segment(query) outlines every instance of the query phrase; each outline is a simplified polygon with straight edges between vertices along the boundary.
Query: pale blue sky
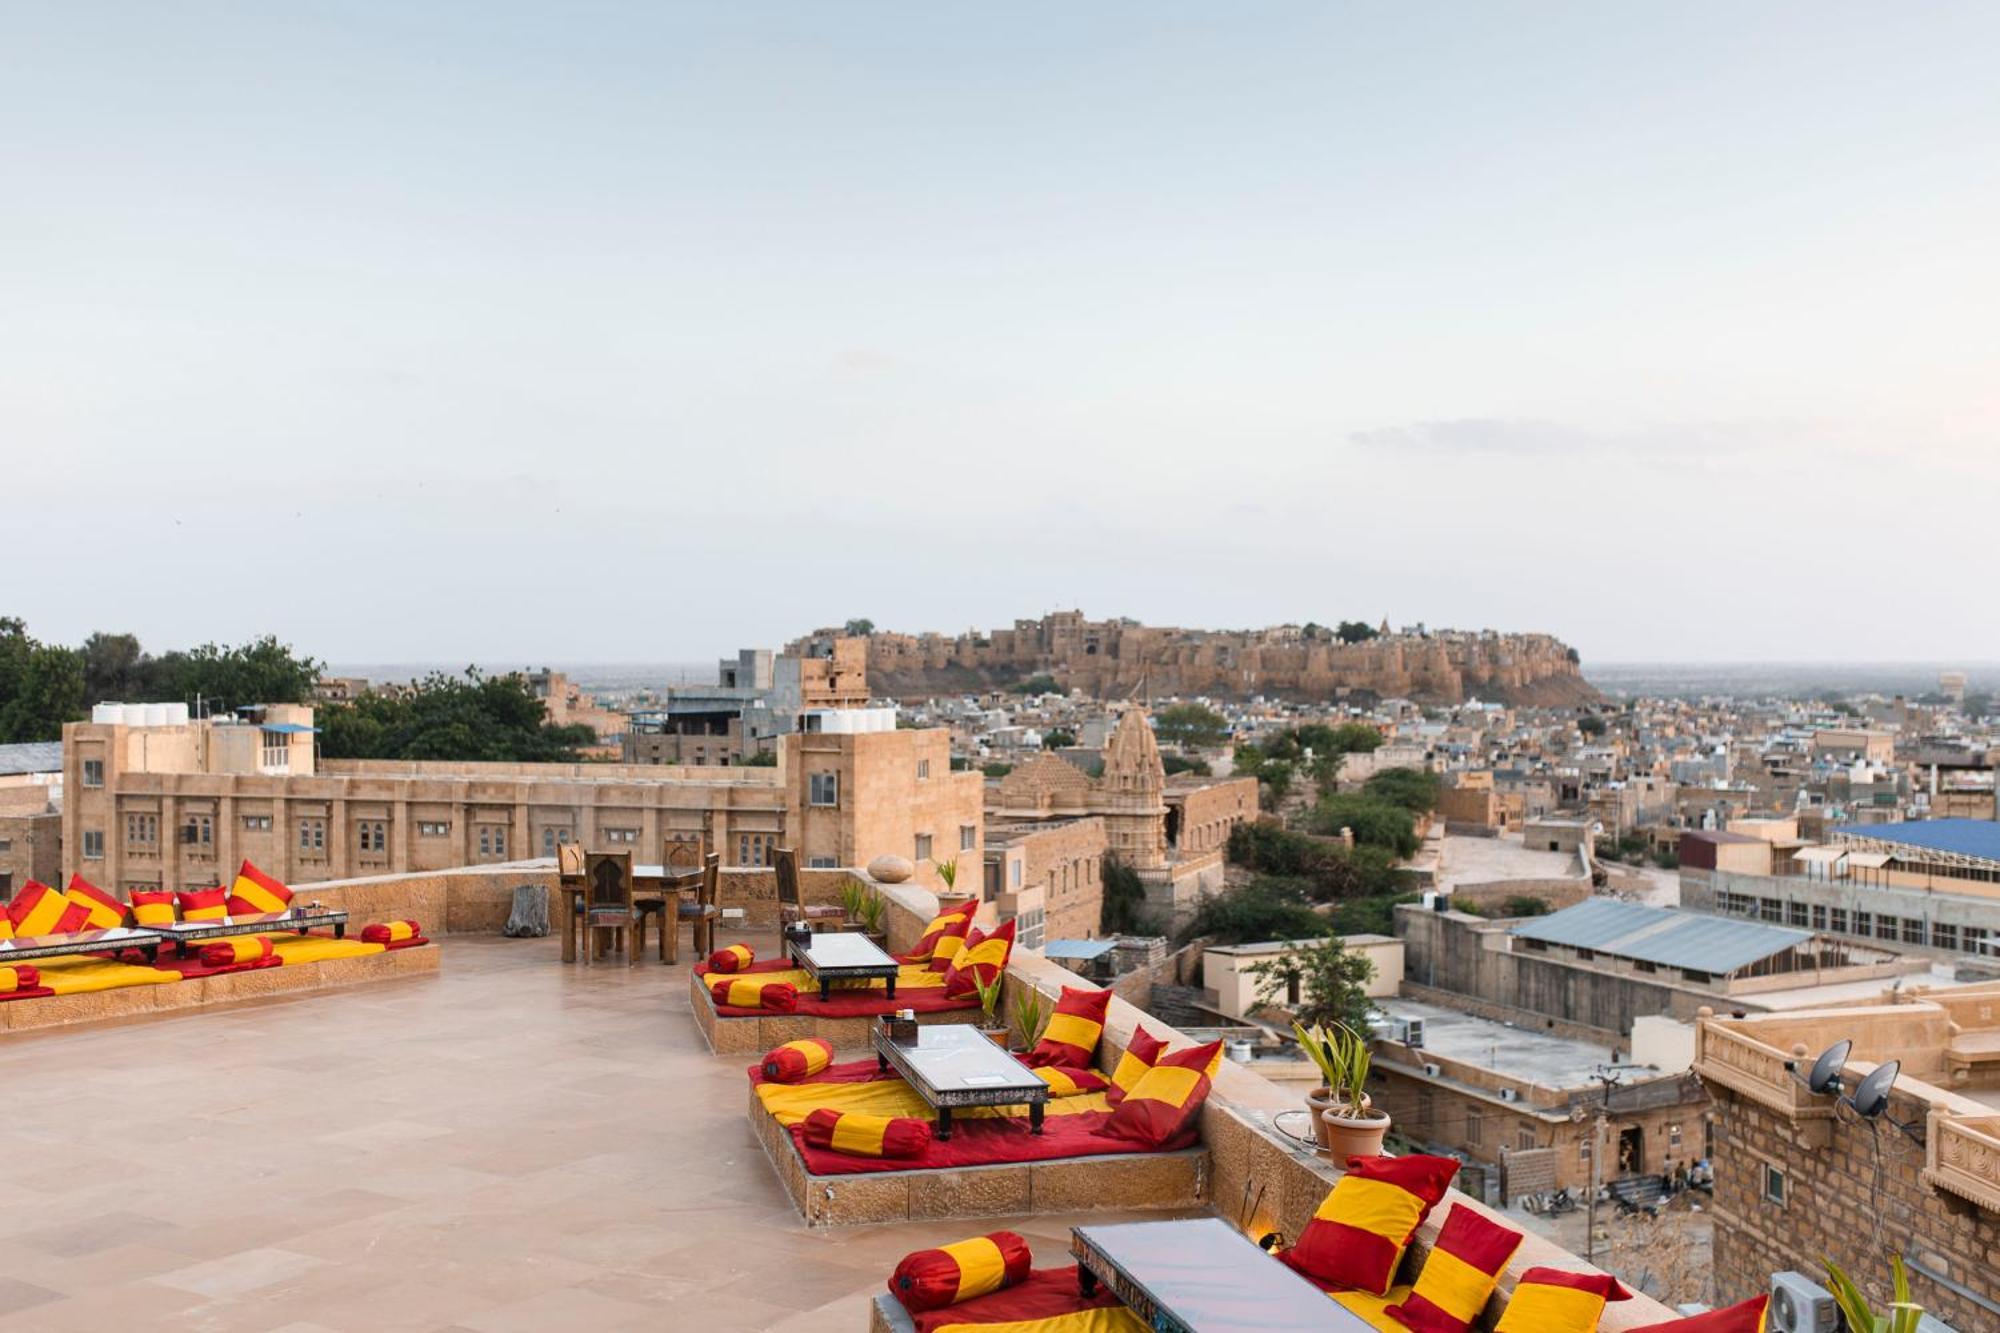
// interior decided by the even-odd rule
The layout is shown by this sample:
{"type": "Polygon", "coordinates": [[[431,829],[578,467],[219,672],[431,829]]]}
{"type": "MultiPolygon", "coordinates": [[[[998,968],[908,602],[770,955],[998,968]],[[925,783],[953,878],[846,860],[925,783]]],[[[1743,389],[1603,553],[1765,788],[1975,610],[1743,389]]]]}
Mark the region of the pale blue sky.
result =
{"type": "Polygon", "coordinates": [[[983,627],[1062,606],[1192,625],[1373,618],[1555,631],[1592,659],[2000,658],[1990,593],[1999,568],[2000,10],[1989,6],[1731,5],[148,4],[70,3],[0,9],[0,407],[12,610],[47,638],[129,628],[159,647],[271,630],[334,660],[697,660],[858,614],[903,629],[983,627]]]}

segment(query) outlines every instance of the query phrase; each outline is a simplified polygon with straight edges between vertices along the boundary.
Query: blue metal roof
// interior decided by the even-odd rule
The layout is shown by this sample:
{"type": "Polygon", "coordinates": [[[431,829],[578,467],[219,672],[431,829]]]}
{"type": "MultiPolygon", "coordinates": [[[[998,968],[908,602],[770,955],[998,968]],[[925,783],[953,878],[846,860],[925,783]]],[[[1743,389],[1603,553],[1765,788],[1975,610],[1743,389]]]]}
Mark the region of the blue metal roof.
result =
{"type": "Polygon", "coordinates": [[[310,733],[318,733],[318,728],[297,723],[284,722],[280,723],[267,723],[261,724],[261,729],[266,731],[285,734],[310,733]]]}
{"type": "Polygon", "coordinates": [[[1864,838],[1926,850],[1939,851],[2000,862],[2000,822],[1960,818],[1876,825],[1849,825],[1836,828],[1834,833],[1850,838],[1864,838]]]}
{"type": "Polygon", "coordinates": [[[1115,949],[1115,940],[1050,940],[1043,945],[1043,957],[1050,959],[1067,959],[1089,961],[1099,957],[1115,949]]]}
{"type": "Polygon", "coordinates": [[[1629,903],[1609,898],[1591,898],[1555,913],[1521,923],[1510,932],[1517,937],[1591,950],[1615,957],[1724,975],[1809,941],[1812,932],[1759,923],[1629,903]]]}

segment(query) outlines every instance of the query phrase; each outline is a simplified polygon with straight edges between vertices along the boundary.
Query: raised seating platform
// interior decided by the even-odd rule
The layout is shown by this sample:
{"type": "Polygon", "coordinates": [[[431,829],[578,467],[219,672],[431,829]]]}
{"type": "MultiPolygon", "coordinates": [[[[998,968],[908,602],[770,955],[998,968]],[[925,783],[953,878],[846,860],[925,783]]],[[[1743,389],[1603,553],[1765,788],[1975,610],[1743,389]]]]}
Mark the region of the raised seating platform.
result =
{"type": "Polygon", "coordinates": [[[952,1140],[933,1143],[923,1158],[905,1162],[854,1157],[805,1146],[794,1129],[815,1104],[889,1115],[929,1115],[920,1097],[898,1078],[877,1076],[873,1057],[834,1065],[816,1080],[786,1085],[752,1085],[748,1104],[752,1125],[788,1194],[809,1226],[818,1227],[929,1219],[1081,1212],[1100,1209],[1153,1210],[1199,1207],[1208,1197],[1208,1152],[1198,1144],[1159,1153],[1091,1132],[1109,1116],[1101,1094],[1051,1102],[1042,1136],[1029,1134],[1026,1116],[1010,1111],[961,1111],[952,1140]]]}
{"type": "Polygon", "coordinates": [[[0,1002],[0,1032],[25,1032],[167,1012],[186,1011],[275,995],[301,993],[438,972],[440,951],[428,941],[392,947],[355,940],[273,935],[273,959],[265,964],[218,969],[204,967],[192,960],[163,959],[152,965],[78,956],[37,962],[43,981],[35,992],[0,1002]]]}
{"type": "Polygon", "coordinates": [[[739,974],[709,974],[704,963],[690,969],[690,1008],[709,1048],[717,1054],[757,1056],[787,1041],[816,1037],[827,1040],[836,1050],[865,1048],[870,1025],[878,1015],[907,1008],[915,1010],[918,1023],[968,1022],[980,1012],[977,999],[945,999],[941,974],[905,966],[893,1002],[882,983],[836,990],[829,1001],[820,1001],[805,972],[780,962],[762,962],[739,974]],[[742,975],[790,982],[799,988],[798,1007],[794,1012],[777,1013],[715,1005],[708,984],[726,975],[742,975]]]}

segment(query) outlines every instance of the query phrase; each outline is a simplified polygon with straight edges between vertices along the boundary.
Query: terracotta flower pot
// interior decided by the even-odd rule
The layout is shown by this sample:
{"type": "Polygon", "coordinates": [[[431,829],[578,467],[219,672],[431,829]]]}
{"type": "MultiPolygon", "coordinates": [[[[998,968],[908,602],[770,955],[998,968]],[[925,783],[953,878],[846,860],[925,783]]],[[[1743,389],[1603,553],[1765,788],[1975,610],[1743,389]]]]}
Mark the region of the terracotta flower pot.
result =
{"type": "Polygon", "coordinates": [[[1360,1117],[1329,1110],[1321,1116],[1327,1138],[1328,1153],[1339,1163],[1352,1156],[1376,1156],[1381,1154],[1384,1140],[1392,1119],[1387,1114],[1374,1112],[1370,1106],[1360,1117]]]}
{"type": "MultiPolygon", "coordinates": [[[[1306,1101],[1316,1141],[1323,1155],[1332,1156],[1332,1146],[1325,1115],[1335,1107],[1329,1087],[1321,1086],[1307,1094],[1306,1101]]],[[[1372,1097],[1364,1094],[1363,1106],[1372,1109],[1372,1097]]]]}
{"type": "Polygon", "coordinates": [[[994,1027],[987,1027],[982,1025],[979,1030],[1004,1051],[1009,1050],[1011,1039],[1011,1029],[1004,1026],[994,1027]]]}

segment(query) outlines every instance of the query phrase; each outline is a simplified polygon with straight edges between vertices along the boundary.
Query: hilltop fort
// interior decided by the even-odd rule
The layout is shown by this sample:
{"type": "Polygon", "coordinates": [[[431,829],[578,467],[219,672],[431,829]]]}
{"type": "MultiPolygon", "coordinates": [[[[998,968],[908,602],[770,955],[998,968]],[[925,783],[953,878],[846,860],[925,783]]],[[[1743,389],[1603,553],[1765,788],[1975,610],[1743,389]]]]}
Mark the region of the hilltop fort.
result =
{"type": "Polygon", "coordinates": [[[1515,704],[1557,706],[1594,699],[1598,694],[1582,677],[1576,652],[1551,635],[1405,628],[1362,631],[1369,636],[1350,642],[1330,626],[1287,625],[1251,630],[1213,630],[1146,626],[1125,617],[1092,622],[1075,609],[1017,621],[1010,628],[952,634],[823,629],[791,644],[788,653],[824,654],[836,640],[859,637],[866,646],[866,673],[874,692],[889,697],[916,697],[1002,687],[1046,675],[1063,688],[1101,697],[1196,695],[1324,700],[1352,697],[1402,697],[1447,703],[1476,698],[1515,704]]]}

